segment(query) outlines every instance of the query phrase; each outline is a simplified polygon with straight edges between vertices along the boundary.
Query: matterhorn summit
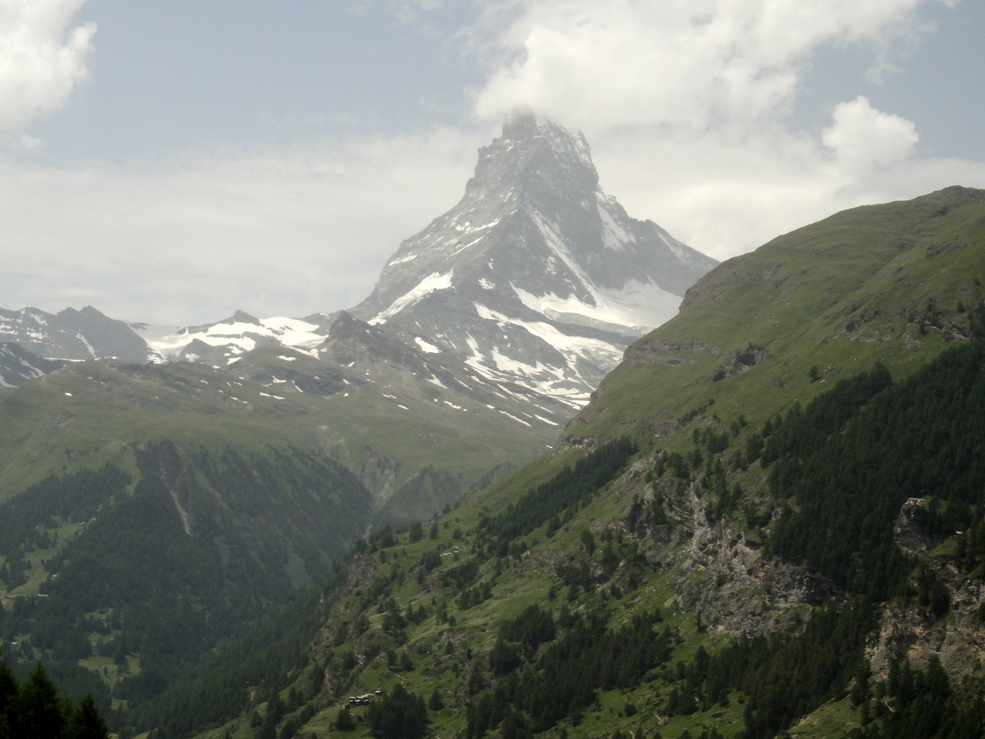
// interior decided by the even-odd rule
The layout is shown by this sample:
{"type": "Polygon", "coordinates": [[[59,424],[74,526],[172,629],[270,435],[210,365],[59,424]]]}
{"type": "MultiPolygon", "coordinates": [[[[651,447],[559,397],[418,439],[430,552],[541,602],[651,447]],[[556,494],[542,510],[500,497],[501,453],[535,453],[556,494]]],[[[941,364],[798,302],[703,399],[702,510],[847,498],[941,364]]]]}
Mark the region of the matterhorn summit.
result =
{"type": "Polygon", "coordinates": [[[321,313],[302,318],[257,318],[241,311],[217,323],[185,327],[128,323],[108,318],[92,308],[48,314],[33,308],[0,312],[0,342],[15,343],[0,358],[0,384],[21,384],[68,361],[112,358],[132,362],[191,362],[225,370],[273,388],[353,397],[369,388],[397,404],[395,387],[453,409],[477,408],[499,412],[526,426],[558,428],[580,408],[632,341],[675,315],[687,289],[717,263],[675,239],[653,222],[632,219],[618,202],[601,189],[586,138],[540,116],[521,111],[507,118],[501,137],[479,151],[478,163],[460,202],[418,234],[403,242],[387,263],[371,296],[347,313],[321,313]]]}
{"type": "Polygon", "coordinates": [[[489,380],[512,382],[579,407],[602,379],[619,361],[628,343],[675,315],[686,289],[718,263],[673,238],[655,223],[630,218],[620,204],[601,189],[585,137],[528,111],[511,115],[504,124],[502,136],[480,150],[475,172],[460,203],[402,244],[387,263],[371,296],[351,312],[363,320],[426,338],[442,350],[456,355],[489,380]]]}

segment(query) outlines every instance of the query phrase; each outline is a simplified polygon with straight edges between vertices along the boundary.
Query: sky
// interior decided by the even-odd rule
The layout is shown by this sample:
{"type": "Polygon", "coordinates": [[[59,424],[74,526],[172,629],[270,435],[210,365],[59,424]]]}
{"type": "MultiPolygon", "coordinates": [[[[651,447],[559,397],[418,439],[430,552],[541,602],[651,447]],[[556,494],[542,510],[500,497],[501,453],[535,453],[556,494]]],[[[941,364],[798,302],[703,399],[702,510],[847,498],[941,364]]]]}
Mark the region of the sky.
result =
{"type": "Polygon", "coordinates": [[[744,253],[783,233],[856,205],[912,198],[949,185],[985,187],[985,0],[522,0],[0,0],[0,308],[57,310],[90,305],[120,320],[191,326],[223,319],[239,308],[259,317],[305,315],[352,307],[369,294],[382,267],[399,245],[457,202],[475,165],[477,149],[499,135],[505,114],[521,105],[587,136],[603,188],[637,218],[653,220],[696,249],[720,260],[744,253]]]}

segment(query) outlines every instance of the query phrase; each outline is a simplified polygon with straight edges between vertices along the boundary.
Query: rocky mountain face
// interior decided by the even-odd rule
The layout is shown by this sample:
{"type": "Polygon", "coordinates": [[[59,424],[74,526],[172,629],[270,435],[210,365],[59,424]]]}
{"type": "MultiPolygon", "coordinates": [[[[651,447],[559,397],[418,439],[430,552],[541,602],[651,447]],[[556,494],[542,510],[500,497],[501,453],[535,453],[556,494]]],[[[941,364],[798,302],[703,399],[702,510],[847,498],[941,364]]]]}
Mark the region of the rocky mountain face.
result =
{"type": "Polygon", "coordinates": [[[0,346],[0,387],[16,387],[34,378],[39,377],[64,365],[64,362],[46,359],[24,349],[18,344],[10,342],[2,342],[0,346]]]}
{"type": "Polygon", "coordinates": [[[109,358],[116,358],[128,361],[145,362],[153,358],[155,354],[142,339],[124,322],[109,318],[94,308],[86,307],[80,310],[67,308],[54,315],[29,307],[18,311],[0,309],[0,340],[17,344],[22,348],[49,359],[85,360],[109,358]]]}
{"type": "Polygon", "coordinates": [[[478,374],[493,380],[509,380],[579,408],[604,375],[618,362],[628,343],[674,315],[686,289],[717,263],[676,240],[653,222],[631,219],[615,199],[603,192],[584,137],[531,114],[516,114],[505,123],[502,136],[480,151],[478,163],[461,202],[418,234],[404,242],[388,262],[372,295],[351,312],[372,323],[424,334],[437,345],[465,360],[478,374]]]}

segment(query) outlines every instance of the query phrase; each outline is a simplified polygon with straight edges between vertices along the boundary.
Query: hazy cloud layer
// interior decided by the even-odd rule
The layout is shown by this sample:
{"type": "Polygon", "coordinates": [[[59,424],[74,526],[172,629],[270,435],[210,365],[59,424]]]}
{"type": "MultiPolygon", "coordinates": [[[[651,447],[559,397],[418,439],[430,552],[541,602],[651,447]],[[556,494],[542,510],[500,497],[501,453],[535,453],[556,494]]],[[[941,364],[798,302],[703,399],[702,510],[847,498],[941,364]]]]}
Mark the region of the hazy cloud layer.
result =
{"type": "Polygon", "coordinates": [[[483,142],[473,135],[444,130],[425,135],[326,142],[266,152],[235,152],[167,164],[138,162],[124,168],[82,166],[70,169],[18,164],[0,165],[0,250],[5,262],[0,274],[0,305],[13,309],[32,304],[51,311],[90,304],[120,319],[161,323],[198,324],[226,317],[239,308],[260,316],[304,314],[353,306],[369,294],[385,261],[401,242],[458,201],[474,164],[474,151],[483,142]]]}
{"type": "Polygon", "coordinates": [[[73,18],[86,0],[0,0],[0,129],[8,132],[22,129],[38,116],[58,110],[64,103],[75,87],[88,76],[87,62],[92,50],[92,40],[96,30],[95,25],[86,24],[70,28],[73,18]]]}
{"type": "MultiPolygon", "coordinates": [[[[905,62],[892,54],[933,32],[921,12],[938,0],[832,0],[820,4],[794,0],[473,0],[464,26],[444,29],[443,50],[455,43],[462,58],[476,67],[478,84],[468,95],[474,116],[459,127],[393,136],[335,137],[261,150],[189,153],[180,161],[144,161],[117,167],[0,162],[0,256],[0,305],[17,308],[30,304],[49,310],[91,304],[115,317],[156,322],[201,323],[225,317],[238,307],[262,316],[307,314],[353,306],[369,293],[385,260],[400,243],[457,202],[473,169],[477,149],[498,134],[502,114],[517,105],[530,106],[589,136],[602,185],[636,217],[654,219],[678,238],[720,259],[751,250],[775,236],[854,205],[909,198],[953,184],[985,187],[985,162],[922,157],[918,124],[851,91],[809,132],[792,124],[810,66],[833,48],[867,48],[873,75],[905,62]]],[[[0,2],[0,80],[0,127],[15,129],[59,105],[84,76],[94,29],[71,24],[82,1],[0,2]]],[[[383,8],[430,36],[450,16],[448,0],[380,0],[353,4],[353,12],[383,8]]]]}

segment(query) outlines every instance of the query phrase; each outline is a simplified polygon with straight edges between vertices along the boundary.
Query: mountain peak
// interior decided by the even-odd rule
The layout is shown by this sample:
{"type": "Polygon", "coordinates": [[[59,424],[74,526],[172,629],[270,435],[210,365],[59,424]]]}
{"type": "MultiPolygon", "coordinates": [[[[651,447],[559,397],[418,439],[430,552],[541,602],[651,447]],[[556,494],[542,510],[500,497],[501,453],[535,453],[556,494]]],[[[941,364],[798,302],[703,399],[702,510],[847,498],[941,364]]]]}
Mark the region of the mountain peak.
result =
{"type": "Polygon", "coordinates": [[[533,390],[581,404],[605,374],[618,362],[628,342],[673,316],[686,289],[717,263],[677,241],[655,224],[630,218],[616,200],[602,192],[585,137],[528,110],[517,110],[505,119],[502,136],[480,149],[475,172],[460,203],[401,245],[387,264],[371,297],[352,310],[353,315],[370,323],[387,323],[410,333],[432,337],[438,345],[492,380],[517,382],[533,390]]]}
{"type": "Polygon", "coordinates": [[[354,317],[349,312],[342,310],[332,324],[329,330],[329,338],[338,340],[351,338],[355,335],[364,335],[369,331],[370,327],[367,323],[354,317]]]}
{"type": "Polygon", "coordinates": [[[518,108],[511,112],[504,120],[501,138],[511,142],[538,139],[547,139],[553,141],[566,141],[575,142],[587,151],[589,147],[583,134],[579,132],[573,132],[555,121],[526,108],[518,108]]]}
{"type": "Polygon", "coordinates": [[[238,308],[234,313],[229,322],[234,323],[242,323],[259,325],[260,321],[252,315],[238,308]]]}
{"type": "Polygon", "coordinates": [[[35,308],[27,307],[19,311],[0,310],[0,340],[17,343],[25,350],[49,359],[84,360],[111,357],[132,361],[144,362],[149,356],[147,345],[125,323],[108,317],[89,305],[79,310],[69,307],[56,314],[50,314],[35,308]]]}
{"type": "Polygon", "coordinates": [[[487,201],[494,196],[503,205],[520,201],[536,201],[544,196],[555,197],[562,193],[579,200],[592,196],[598,185],[598,176],[591,158],[590,148],[583,134],[574,132],[547,118],[526,110],[516,110],[504,122],[501,136],[480,150],[474,176],[467,185],[465,200],[481,198],[487,201]]]}
{"type": "Polygon", "coordinates": [[[537,130],[539,129],[542,122],[548,122],[542,118],[538,120],[537,114],[530,108],[526,106],[518,106],[508,113],[504,119],[502,133],[503,137],[510,138],[516,138],[537,130]]]}

